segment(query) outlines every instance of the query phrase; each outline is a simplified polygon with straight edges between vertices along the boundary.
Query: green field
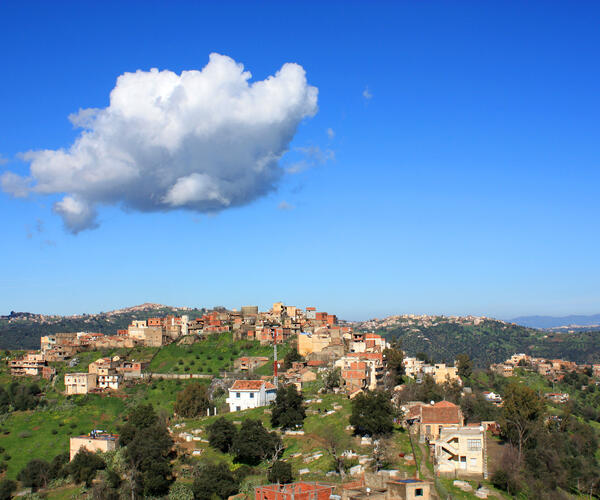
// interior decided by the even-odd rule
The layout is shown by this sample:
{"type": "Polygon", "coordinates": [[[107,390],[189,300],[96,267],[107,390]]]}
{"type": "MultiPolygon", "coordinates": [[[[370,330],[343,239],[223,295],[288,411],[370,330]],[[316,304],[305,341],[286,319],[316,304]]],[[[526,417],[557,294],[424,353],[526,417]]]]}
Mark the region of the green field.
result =
{"type": "MultiPolygon", "coordinates": [[[[161,349],[155,356],[150,365],[149,371],[157,373],[194,373],[218,375],[219,371],[233,371],[233,361],[240,356],[266,356],[273,360],[273,348],[269,346],[261,346],[258,341],[238,340],[234,342],[232,332],[216,334],[210,336],[205,340],[189,345],[183,345],[171,344],[161,349]]],[[[284,344],[278,347],[278,357],[283,358],[289,349],[289,344],[284,344]]],[[[272,366],[261,367],[257,374],[272,374],[272,366]]]]}

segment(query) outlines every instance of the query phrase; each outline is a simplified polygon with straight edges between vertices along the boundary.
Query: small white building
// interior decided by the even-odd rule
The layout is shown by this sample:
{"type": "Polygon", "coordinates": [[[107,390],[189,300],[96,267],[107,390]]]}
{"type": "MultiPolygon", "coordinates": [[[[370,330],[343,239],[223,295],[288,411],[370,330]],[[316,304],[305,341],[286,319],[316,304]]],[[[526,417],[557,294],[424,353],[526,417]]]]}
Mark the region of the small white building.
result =
{"type": "Polygon", "coordinates": [[[230,408],[230,412],[241,411],[251,408],[265,406],[276,399],[276,387],[270,382],[262,380],[236,380],[229,390],[229,396],[226,400],[230,408]]]}

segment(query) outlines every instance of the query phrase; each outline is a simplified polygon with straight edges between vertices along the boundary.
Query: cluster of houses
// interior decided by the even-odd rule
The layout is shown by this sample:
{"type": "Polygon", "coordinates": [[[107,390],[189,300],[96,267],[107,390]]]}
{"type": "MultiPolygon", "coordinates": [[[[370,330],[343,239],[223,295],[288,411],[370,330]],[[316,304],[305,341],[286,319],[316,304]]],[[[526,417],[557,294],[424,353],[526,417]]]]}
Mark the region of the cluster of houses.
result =
{"type": "Polygon", "coordinates": [[[514,354],[502,363],[494,364],[490,364],[490,370],[502,376],[507,377],[513,376],[515,368],[520,367],[527,370],[532,370],[545,377],[553,382],[559,382],[567,372],[589,372],[595,377],[600,377],[600,364],[578,364],[574,362],[560,359],[546,359],[533,357],[523,353],[518,354],[514,354]]]}
{"type": "Polygon", "coordinates": [[[111,358],[100,358],[88,365],[88,372],[68,373],[64,375],[65,391],[66,395],[85,394],[99,391],[112,390],[118,390],[123,380],[141,378],[143,370],[147,367],[147,362],[122,360],[118,355],[111,358]]]}
{"type": "Polygon", "coordinates": [[[456,382],[460,384],[461,380],[458,374],[458,368],[456,366],[447,366],[445,363],[429,364],[415,357],[404,357],[403,362],[406,375],[414,379],[420,384],[426,375],[431,375],[437,384],[443,384],[447,382],[456,382]]]}
{"type": "Polygon", "coordinates": [[[407,403],[403,408],[405,412],[404,421],[405,426],[423,442],[429,446],[430,454],[433,459],[434,469],[437,475],[478,479],[487,477],[486,431],[497,432],[498,428],[496,422],[483,422],[465,425],[465,420],[460,407],[448,401],[428,404],[420,402],[407,403]]]}

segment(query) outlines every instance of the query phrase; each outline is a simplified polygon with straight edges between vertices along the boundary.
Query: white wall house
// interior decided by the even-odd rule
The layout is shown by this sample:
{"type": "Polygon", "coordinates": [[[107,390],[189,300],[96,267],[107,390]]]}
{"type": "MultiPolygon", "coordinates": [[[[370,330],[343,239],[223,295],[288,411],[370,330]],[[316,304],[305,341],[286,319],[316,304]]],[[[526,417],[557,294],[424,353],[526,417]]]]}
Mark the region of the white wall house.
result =
{"type": "Polygon", "coordinates": [[[229,404],[230,412],[241,411],[248,409],[267,405],[276,399],[276,388],[272,383],[261,380],[236,380],[229,390],[229,397],[225,400],[229,404]]]}

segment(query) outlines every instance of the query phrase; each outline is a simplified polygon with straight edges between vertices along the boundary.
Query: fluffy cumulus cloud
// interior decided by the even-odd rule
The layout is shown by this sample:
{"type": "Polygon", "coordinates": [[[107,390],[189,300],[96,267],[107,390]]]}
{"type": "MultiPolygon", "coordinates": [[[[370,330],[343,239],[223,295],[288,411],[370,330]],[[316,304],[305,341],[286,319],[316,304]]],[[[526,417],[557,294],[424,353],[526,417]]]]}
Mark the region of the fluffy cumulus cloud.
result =
{"type": "Polygon", "coordinates": [[[55,204],[54,211],[62,217],[67,228],[74,233],[96,227],[97,207],[104,204],[120,204],[123,208],[148,212],[184,209],[208,213],[246,204],[274,189],[283,172],[279,162],[287,150],[300,122],[316,113],[318,89],[308,85],[303,67],[293,63],[284,64],[276,74],[261,81],[250,82],[251,74],[229,57],[211,53],[208,64],[200,71],[184,71],[179,75],[169,71],[150,70],[124,74],[118,77],[107,108],[81,110],[68,118],[83,131],[68,149],[31,151],[21,156],[30,163],[30,175],[24,178],[8,171],[1,178],[3,189],[15,196],[24,196],[30,192],[41,194],[63,194],[64,198],[55,204]]]}

